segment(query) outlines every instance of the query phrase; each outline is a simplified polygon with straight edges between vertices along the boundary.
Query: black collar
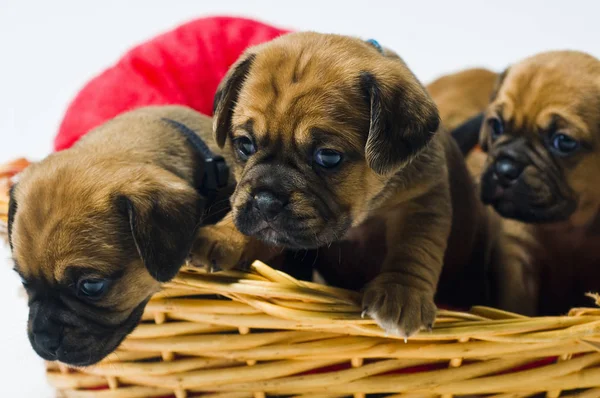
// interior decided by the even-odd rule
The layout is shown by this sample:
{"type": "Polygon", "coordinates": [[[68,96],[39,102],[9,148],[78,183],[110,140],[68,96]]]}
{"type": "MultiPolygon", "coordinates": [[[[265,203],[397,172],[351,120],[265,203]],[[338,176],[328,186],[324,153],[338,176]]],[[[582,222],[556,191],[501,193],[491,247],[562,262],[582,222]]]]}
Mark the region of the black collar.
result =
{"type": "Polygon", "coordinates": [[[197,171],[203,170],[203,172],[198,172],[194,173],[194,185],[196,190],[207,200],[205,208],[210,208],[216,198],[218,191],[224,188],[228,185],[229,169],[223,157],[213,153],[206,144],[195,132],[185,125],[172,119],[163,118],[164,121],[170,124],[183,134],[187,141],[196,152],[199,163],[196,167],[197,171]]]}

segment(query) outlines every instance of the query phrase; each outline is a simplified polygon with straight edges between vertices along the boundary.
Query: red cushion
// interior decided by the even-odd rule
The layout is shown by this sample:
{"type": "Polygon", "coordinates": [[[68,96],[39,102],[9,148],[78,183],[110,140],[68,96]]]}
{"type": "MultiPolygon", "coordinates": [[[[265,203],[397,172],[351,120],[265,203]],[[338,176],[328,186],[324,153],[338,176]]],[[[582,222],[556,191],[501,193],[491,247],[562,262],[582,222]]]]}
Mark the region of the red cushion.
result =
{"type": "Polygon", "coordinates": [[[247,47],[268,41],[289,31],[248,19],[228,17],[211,17],[194,20],[132,49],[114,65],[87,83],[70,105],[61,124],[54,143],[55,150],[66,149],[91,129],[125,111],[146,105],[179,104],[189,106],[204,114],[211,115],[213,98],[218,84],[228,69],[247,47]]]}

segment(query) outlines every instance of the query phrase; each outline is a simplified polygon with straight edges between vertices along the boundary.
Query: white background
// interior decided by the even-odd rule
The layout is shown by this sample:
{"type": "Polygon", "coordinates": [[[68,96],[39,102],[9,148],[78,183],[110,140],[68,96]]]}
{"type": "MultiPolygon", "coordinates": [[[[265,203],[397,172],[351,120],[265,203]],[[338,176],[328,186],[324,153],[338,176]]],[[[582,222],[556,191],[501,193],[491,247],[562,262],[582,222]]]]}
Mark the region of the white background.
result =
{"type": "MultiPolygon", "coordinates": [[[[579,49],[600,56],[600,26],[598,22],[600,3],[596,1],[528,1],[524,0],[482,1],[424,1],[349,1],[287,1],[121,0],[83,1],[71,0],[0,0],[0,163],[24,155],[35,161],[49,153],[57,126],[69,101],[87,80],[115,61],[127,48],[195,17],[219,14],[229,14],[252,17],[287,28],[349,34],[375,39],[398,52],[425,83],[441,74],[470,66],[484,66],[498,70],[523,57],[548,49],[579,49]]],[[[7,247],[0,244],[0,388],[2,396],[46,398],[54,396],[45,383],[42,364],[30,348],[25,331],[27,311],[24,299],[18,295],[19,280],[12,272],[7,247]]]]}

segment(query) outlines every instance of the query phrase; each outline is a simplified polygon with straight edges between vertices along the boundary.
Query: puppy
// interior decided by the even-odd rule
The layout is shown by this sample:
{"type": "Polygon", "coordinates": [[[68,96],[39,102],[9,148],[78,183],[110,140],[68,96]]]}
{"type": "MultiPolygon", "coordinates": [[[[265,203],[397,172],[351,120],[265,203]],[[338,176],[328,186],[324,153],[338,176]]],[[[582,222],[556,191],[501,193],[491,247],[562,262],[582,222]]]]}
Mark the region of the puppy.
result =
{"type": "Polygon", "coordinates": [[[583,295],[588,291],[597,291],[600,287],[600,268],[596,265],[600,255],[600,186],[594,182],[600,169],[600,155],[597,150],[600,140],[600,60],[580,52],[562,51],[539,54],[511,67],[502,74],[500,83],[486,112],[480,136],[481,147],[489,154],[481,181],[481,199],[504,217],[526,223],[512,226],[514,233],[528,238],[519,240],[519,247],[527,261],[521,268],[534,301],[536,313],[541,315],[564,313],[574,306],[590,305],[590,301],[583,295]]]}
{"type": "MultiPolygon", "coordinates": [[[[207,220],[204,210],[218,186],[224,186],[228,177],[226,165],[220,157],[211,155],[209,150],[197,138],[212,136],[211,119],[184,107],[167,106],[142,108],[122,115],[93,130],[70,149],[54,154],[24,170],[10,194],[8,233],[16,270],[22,278],[29,300],[28,334],[33,348],[42,358],[79,366],[91,365],[112,352],[137,324],[151,295],[159,289],[161,282],[171,280],[187,258],[199,225],[207,220]]],[[[211,150],[219,150],[210,144],[211,150]]]]}
{"type": "Polygon", "coordinates": [[[438,108],[442,122],[456,141],[466,159],[469,170],[481,167],[481,153],[471,151],[479,140],[477,135],[470,132],[479,129],[483,120],[483,111],[488,103],[498,77],[496,73],[486,69],[478,68],[472,68],[446,75],[435,80],[426,87],[438,108]]]}
{"type": "Polygon", "coordinates": [[[470,119],[482,112],[489,103],[491,94],[498,78],[498,74],[487,69],[479,68],[472,68],[446,75],[435,80],[426,86],[426,88],[438,108],[443,125],[448,131],[452,131],[470,119]]]}
{"type": "Polygon", "coordinates": [[[505,249],[510,258],[499,272],[499,304],[504,308],[532,315],[550,315],[565,314],[571,307],[591,305],[584,293],[600,289],[600,268],[596,265],[600,257],[600,186],[595,182],[600,169],[600,60],[584,53],[572,51],[556,51],[536,55],[508,68],[501,76],[486,110],[480,133],[480,146],[488,155],[481,171],[481,199],[504,218],[505,249]]]}
{"type": "MultiPolygon", "coordinates": [[[[448,134],[436,134],[440,128],[438,112],[427,92],[399,57],[375,43],[343,36],[312,33],[293,33],[248,50],[232,67],[219,87],[214,104],[214,131],[216,142],[231,154],[238,184],[231,198],[232,211],[222,223],[201,229],[192,260],[196,264],[216,263],[225,269],[252,259],[270,247],[312,249],[345,242],[359,251],[368,262],[346,268],[346,262],[338,264],[336,285],[366,284],[363,302],[364,313],[372,317],[388,332],[405,337],[433,324],[436,313],[434,298],[445,258],[448,272],[475,262],[479,270],[489,254],[479,240],[488,227],[478,218],[485,212],[475,194],[460,152],[448,134]],[[375,246],[363,245],[379,235],[383,238],[382,250],[368,253],[375,246]]],[[[446,296],[464,296],[464,280],[456,276],[456,283],[447,285],[446,296]]]]}
{"type": "MultiPolygon", "coordinates": [[[[450,127],[450,133],[463,153],[468,169],[474,180],[478,183],[484,170],[487,155],[480,150],[474,150],[479,142],[479,134],[484,118],[484,112],[498,83],[499,75],[486,69],[475,68],[461,71],[443,76],[428,85],[427,89],[438,107],[444,125],[450,127]]],[[[496,261],[488,264],[487,278],[483,282],[487,287],[487,305],[532,316],[536,313],[529,266],[531,258],[526,246],[532,244],[532,238],[523,224],[509,219],[503,219],[489,205],[486,209],[486,217],[490,226],[488,240],[493,243],[496,261]]]]}

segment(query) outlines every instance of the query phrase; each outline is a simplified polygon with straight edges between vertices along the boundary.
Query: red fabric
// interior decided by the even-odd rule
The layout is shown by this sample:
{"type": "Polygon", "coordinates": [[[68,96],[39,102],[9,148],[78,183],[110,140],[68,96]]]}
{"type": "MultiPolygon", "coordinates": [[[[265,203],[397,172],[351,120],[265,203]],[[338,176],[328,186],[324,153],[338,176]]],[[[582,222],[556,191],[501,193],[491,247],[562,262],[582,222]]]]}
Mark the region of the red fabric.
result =
{"type": "Polygon", "coordinates": [[[212,102],[218,84],[228,69],[247,47],[268,41],[289,31],[248,19],[229,17],[211,17],[198,19],[180,26],[130,50],[114,65],[90,81],[78,94],[67,110],[54,142],[54,148],[58,151],[69,147],[88,131],[121,113],[139,107],[149,105],[179,104],[188,106],[208,115],[212,114],[212,102]]]}

